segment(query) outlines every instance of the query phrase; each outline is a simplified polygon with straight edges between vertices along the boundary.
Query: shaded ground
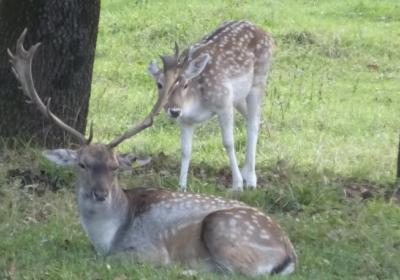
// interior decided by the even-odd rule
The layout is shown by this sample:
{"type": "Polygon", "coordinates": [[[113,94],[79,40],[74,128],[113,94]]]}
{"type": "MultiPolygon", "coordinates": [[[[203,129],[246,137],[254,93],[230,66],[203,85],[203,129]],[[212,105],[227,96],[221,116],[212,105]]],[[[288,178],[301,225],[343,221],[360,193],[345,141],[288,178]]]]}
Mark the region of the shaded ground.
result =
{"type": "MultiPolygon", "coordinates": [[[[354,199],[364,201],[374,199],[383,199],[387,202],[391,203],[400,204],[400,188],[393,183],[386,185],[371,181],[352,178],[344,178],[337,174],[326,174],[313,173],[309,171],[304,171],[288,166],[284,161],[280,160],[273,166],[268,166],[257,170],[259,175],[259,190],[264,190],[277,202],[284,199],[288,192],[282,190],[293,187],[297,184],[307,184],[311,182],[313,184],[328,185],[339,189],[343,199],[350,200],[354,199]],[[279,189],[278,193],[273,190],[279,189]]],[[[44,168],[23,169],[17,168],[7,170],[6,175],[7,182],[10,186],[14,186],[39,196],[42,196],[47,191],[55,192],[63,188],[69,187],[73,184],[74,176],[71,172],[50,172],[44,168]]],[[[142,167],[133,168],[131,174],[130,178],[124,178],[129,182],[130,179],[140,177],[140,180],[146,185],[153,185],[152,178],[155,173],[161,176],[170,176],[171,169],[178,176],[180,163],[170,157],[164,153],[160,153],[154,157],[149,165],[142,167]]],[[[202,162],[191,167],[189,175],[193,181],[206,181],[223,191],[229,187],[231,183],[231,174],[228,166],[223,168],[217,168],[206,163],[202,162]]],[[[297,208],[293,206],[285,210],[295,210],[301,211],[301,206],[297,204],[297,208]]],[[[285,209],[285,205],[281,205],[285,209]]]]}

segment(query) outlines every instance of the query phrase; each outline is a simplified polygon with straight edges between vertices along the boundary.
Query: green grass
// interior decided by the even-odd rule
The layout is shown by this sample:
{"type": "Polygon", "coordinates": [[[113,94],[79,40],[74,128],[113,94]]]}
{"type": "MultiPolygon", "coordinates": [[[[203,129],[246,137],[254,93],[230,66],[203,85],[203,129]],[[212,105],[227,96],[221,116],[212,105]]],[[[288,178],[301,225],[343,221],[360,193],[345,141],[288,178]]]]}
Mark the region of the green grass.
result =
{"type": "MultiPolygon", "coordinates": [[[[189,180],[190,190],[234,197],[271,213],[288,232],[299,255],[299,269],[291,279],[400,279],[400,207],[396,201],[388,199],[393,188],[400,115],[400,65],[400,2],[393,0],[304,1],[287,0],[281,1],[245,0],[205,1],[195,0],[189,1],[103,0],[90,106],[89,118],[95,122],[95,140],[108,141],[147,114],[156,98],[156,88],[146,69],[150,59],[157,59],[159,54],[172,53],[174,40],[183,47],[203,36],[225,19],[246,18],[262,26],[271,33],[275,40],[274,62],[263,107],[263,120],[257,154],[258,189],[240,194],[227,193],[225,189],[230,183],[228,161],[222,146],[217,122],[213,120],[201,125],[196,132],[189,180]],[[373,196],[367,199],[361,199],[365,190],[373,196]]],[[[217,279],[222,276],[205,274],[186,276],[180,267],[166,268],[134,264],[125,260],[98,258],[95,254],[79,223],[74,197],[72,172],[55,168],[41,158],[38,150],[26,148],[23,156],[12,150],[0,149],[0,279],[217,279]],[[6,177],[10,169],[30,170],[37,175],[43,169],[59,191],[51,192],[40,185],[6,177]]],[[[156,185],[177,189],[180,156],[179,129],[164,115],[159,115],[153,127],[119,146],[121,152],[133,151],[154,156],[152,165],[120,178],[128,186],[156,185]]],[[[243,120],[238,116],[235,141],[239,160],[243,162],[246,144],[243,120]]]]}

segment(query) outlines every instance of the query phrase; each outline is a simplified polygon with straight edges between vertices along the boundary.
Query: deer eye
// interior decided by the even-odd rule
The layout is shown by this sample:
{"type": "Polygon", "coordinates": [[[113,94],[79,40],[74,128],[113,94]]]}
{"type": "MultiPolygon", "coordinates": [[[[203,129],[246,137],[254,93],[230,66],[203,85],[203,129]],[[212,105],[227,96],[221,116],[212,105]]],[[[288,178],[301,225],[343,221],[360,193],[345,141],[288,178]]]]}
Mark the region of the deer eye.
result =
{"type": "Polygon", "coordinates": [[[85,169],[88,167],[83,163],[81,162],[78,164],[81,169],[85,169]]]}
{"type": "Polygon", "coordinates": [[[157,83],[157,87],[158,89],[162,89],[162,84],[158,82],[157,83]]]}
{"type": "Polygon", "coordinates": [[[188,87],[188,83],[187,82],[185,83],[183,88],[186,89],[188,87]]]}
{"type": "Polygon", "coordinates": [[[113,165],[111,165],[110,168],[112,171],[116,171],[119,167],[119,165],[117,164],[113,165]]]}

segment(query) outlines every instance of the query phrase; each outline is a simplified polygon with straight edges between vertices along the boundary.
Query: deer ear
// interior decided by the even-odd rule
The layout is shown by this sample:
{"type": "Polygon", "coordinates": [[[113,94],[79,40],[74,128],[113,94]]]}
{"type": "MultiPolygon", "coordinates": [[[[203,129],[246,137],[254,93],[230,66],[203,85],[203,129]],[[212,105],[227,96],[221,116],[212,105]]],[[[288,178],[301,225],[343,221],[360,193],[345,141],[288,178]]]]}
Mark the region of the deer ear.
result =
{"type": "Polygon", "coordinates": [[[206,54],[201,55],[192,60],[184,71],[183,76],[188,80],[190,80],[199,75],[205,68],[210,59],[210,55],[206,53],[206,54]]]}
{"type": "Polygon", "coordinates": [[[159,76],[161,72],[161,71],[158,66],[154,60],[153,60],[149,63],[148,67],[148,71],[153,77],[157,82],[159,76]]]}
{"type": "Polygon", "coordinates": [[[78,154],[76,150],[66,149],[56,149],[52,150],[46,150],[42,152],[42,155],[49,160],[59,165],[64,166],[69,166],[78,164],[78,154]]]}
{"type": "Polygon", "coordinates": [[[149,157],[144,158],[140,157],[140,158],[133,154],[118,154],[118,159],[120,166],[120,168],[125,169],[131,169],[133,166],[135,162],[137,164],[135,165],[141,166],[145,165],[151,162],[151,158],[149,157]]]}

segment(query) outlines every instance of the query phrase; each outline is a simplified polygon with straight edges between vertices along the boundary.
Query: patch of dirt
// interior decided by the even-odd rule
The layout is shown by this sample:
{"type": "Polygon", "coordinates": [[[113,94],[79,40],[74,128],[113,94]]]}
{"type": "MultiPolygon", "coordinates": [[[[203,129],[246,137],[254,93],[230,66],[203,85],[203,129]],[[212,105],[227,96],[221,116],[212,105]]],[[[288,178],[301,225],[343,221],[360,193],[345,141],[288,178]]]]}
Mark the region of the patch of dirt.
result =
{"type": "Polygon", "coordinates": [[[398,187],[391,190],[386,190],[384,196],[387,201],[398,204],[400,205],[400,186],[398,186],[398,187]]]}
{"type": "Polygon", "coordinates": [[[346,198],[360,198],[363,200],[369,199],[375,197],[379,190],[377,185],[369,182],[345,182],[343,186],[343,191],[346,198]]]}
{"type": "Polygon", "coordinates": [[[55,192],[62,188],[66,183],[65,181],[56,176],[56,177],[52,176],[43,170],[33,170],[29,169],[23,170],[17,168],[8,170],[6,177],[10,184],[11,183],[17,182],[17,186],[39,196],[43,196],[47,190],[55,192]]]}
{"type": "Polygon", "coordinates": [[[143,168],[134,168],[134,172],[137,173],[142,173],[146,172],[149,168],[158,173],[162,173],[171,170],[175,169],[179,166],[173,161],[172,161],[170,157],[163,152],[160,152],[159,154],[152,157],[151,161],[148,165],[143,168]]]}
{"type": "Polygon", "coordinates": [[[346,198],[355,199],[361,199],[362,201],[367,200],[374,198],[382,197],[388,202],[393,203],[400,204],[400,187],[395,188],[394,186],[387,186],[378,184],[374,182],[366,181],[353,181],[349,180],[343,183],[343,191],[346,198]]]}
{"type": "MultiPolygon", "coordinates": [[[[310,181],[314,184],[319,182],[322,185],[333,185],[338,187],[343,190],[344,198],[365,201],[378,198],[383,198],[389,203],[394,203],[400,205],[400,185],[396,187],[394,184],[385,184],[354,178],[345,178],[341,177],[336,174],[327,172],[323,175],[310,172],[305,172],[294,167],[284,160],[280,159],[272,166],[267,166],[257,169],[258,179],[258,187],[268,190],[268,186],[274,185],[289,186],[298,184],[303,184],[310,181]]],[[[222,169],[203,161],[199,163],[191,163],[188,176],[192,176],[200,180],[210,183],[215,183],[215,187],[226,188],[231,188],[232,176],[230,168],[228,164],[222,169]]],[[[178,178],[180,170],[180,160],[170,155],[161,152],[160,154],[154,155],[150,164],[143,167],[138,167],[133,169],[133,174],[150,176],[155,173],[162,177],[164,175],[169,176],[172,174],[178,178]]]]}
{"type": "Polygon", "coordinates": [[[373,71],[378,72],[380,67],[379,66],[378,64],[374,63],[369,63],[371,64],[367,64],[367,68],[371,71],[373,71]]]}

